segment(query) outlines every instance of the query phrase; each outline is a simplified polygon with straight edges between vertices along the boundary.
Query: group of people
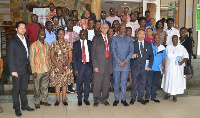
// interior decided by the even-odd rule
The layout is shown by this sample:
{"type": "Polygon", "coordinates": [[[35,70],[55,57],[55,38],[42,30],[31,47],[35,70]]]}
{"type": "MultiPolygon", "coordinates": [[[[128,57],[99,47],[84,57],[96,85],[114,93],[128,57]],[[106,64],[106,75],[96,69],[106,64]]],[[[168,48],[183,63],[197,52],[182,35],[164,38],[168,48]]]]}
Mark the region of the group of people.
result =
{"type": "Polygon", "coordinates": [[[114,86],[114,92],[115,100],[112,106],[117,106],[120,99],[120,89],[121,91],[121,103],[125,106],[133,105],[136,100],[142,104],[146,104],[151,100],[158,103],[160,102],[156,97],[156,92],[162,77],[162,82],[161,86],[166,93],[165,100],[169,99],[173,94],[173,102],[177,101],[177,94],[183,94],[186,87],[186,82],[183,70],[185,63],[188,59],[191,51],[190,42],[187,36],[187,28],[184,27],[179,31],[173,27],[174,21],[171,17],[166,20],[167,26],[164,30],[164,23],[161,19],[155,23],[154,19],[150,17],[150,11],[145,11],[145,17],[139,17],[138,12],[128,13],[129,9],[125,6],[123,14],[118,13],[116,17],[114,7],[110,7],[110,16],[106,18],[106,11],[101,11],[100,20],[96,20],[96,15],[92,13],[90,4],[86,4],[86,10],[79,20],[78,15],[78,10],[72,10],[69,15],[69,9],[64,9],[65,14],[62,7],[55,7],[52,2],[49,6],[50,10],[45,25],[38,23],[38,17],[35,13],[31,17],[32,23],[27,24],[23,21],[16,22],[16,28],[17,34],[12,38],[7,41],[6,54],[9,69],[12,76],[13,84],[12,96],[13,98],[13,107],[17,116],[22,116],[20,108],[19,95],[21,100],[21,110],[33,111],[34,109],[28,106],[28,102],[26,96],[26,91],[31,72],[34,82],[34,92],[35,108],[38,109],[40,105],[51,106],[48,102],[48,87],[55,87],[56,95],[56,101],[54,105],[57,106],[60,104],[60,88],[62,88],[62,102],[64,106],[68,105],[66,98],[67,89],[74,89],[67,87],[76,82],[76,87],[78,102],[78,106],[82,106],[82,101],[87,105],[91,105],[88,100],[91,87],[93,88],[94,107],[98,107],[99,103],[109,106],[108,98],[110,86],[114,86]],[[126,100],[127,79],[130,78],[131,98],[129,104],[126,100]],[[145,99],[143,97],[145,91],[145,99]],[[82,94],[84,90],[84,95],[82,94]]]}

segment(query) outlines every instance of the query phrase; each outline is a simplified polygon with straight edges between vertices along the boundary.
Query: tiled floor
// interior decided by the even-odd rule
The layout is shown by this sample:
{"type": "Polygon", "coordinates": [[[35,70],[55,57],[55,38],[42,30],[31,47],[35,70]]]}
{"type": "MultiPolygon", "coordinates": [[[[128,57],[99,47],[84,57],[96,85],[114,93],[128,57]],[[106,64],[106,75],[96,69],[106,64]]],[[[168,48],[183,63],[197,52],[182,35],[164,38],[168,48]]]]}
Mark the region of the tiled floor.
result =
{"type": "MultiPolygon", "coordinates": [[[[49,107],[41,106],[41,108],[32,112],[24,111],[22,111],[23,116],[20,118],[200,118],[200,96],[193,96],[189,97],[180,97],[178,98],[178,102],[174,103],[171,99],[167,101],[165,101],[161,99],[161,103],[155,103],[151,101],[148,105],[143,105],[137,102],[133,105],[128,107],[125,107],[120,104],[116,107],[111,106],[107,107],[101,104],[97,107],[93,107],[93,105],[87,106],[83,104],[83,106],[79,107],[77,106],[77,102],[69,102],[69,104],[66,108],[65,106],[61,104],[57,107],[53,106],[53,105],[49,107]]],[[[1,103],[0,106],[4,107],[4,112],[0,114],[0,118],[16,118],[14,111],[12,108],[12,103],[1,103]]],[[[33,102],[32,102],[28,104],[32,107],[34,107],[33,102]]],[[[113,101],[109,101],[111,105],[113,101]]],[[[91,104],[93,104],[93,101],[91,101],[91,104]]]]}

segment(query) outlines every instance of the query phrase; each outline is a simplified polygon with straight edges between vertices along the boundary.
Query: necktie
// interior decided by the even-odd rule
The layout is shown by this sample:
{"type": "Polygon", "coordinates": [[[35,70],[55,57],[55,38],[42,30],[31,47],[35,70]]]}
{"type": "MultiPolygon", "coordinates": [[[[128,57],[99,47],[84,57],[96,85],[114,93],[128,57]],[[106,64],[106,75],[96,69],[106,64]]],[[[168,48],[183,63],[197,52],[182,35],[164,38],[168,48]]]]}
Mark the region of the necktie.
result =
{"type": "Polygon", "coordinates": [[[105,47],[106,45],[105,56],[107,58],[109,58],[109,52],[108,47],[108,43],[106,39],[106,37],[104,37],[105,47]]]}
{"type": "Polygon", "coordinates": [[[83,63],[86,63],[86,59],[85,50],[84,41],[83,39],[82,46],[82,57],[83,63]]]}
{"type": "Polygon", "coordinates": [[[144,48],[142,44],[142,42],[140,42],[140,46],[141,58],[143,56],[144,52],[144,48]]]}

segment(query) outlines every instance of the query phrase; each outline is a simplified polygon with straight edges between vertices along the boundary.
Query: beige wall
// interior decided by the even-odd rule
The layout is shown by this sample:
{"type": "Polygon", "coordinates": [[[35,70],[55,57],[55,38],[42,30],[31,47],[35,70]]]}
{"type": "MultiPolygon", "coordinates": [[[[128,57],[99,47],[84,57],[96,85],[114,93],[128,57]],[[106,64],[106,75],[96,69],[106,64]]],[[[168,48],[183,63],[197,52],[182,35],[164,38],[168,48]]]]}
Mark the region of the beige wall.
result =
{"type": "MultiPolygon", "coordinates": [[[[193,7],[193,0],[186,0],[186,10],[185,8],[186,12],[185,11],[186,15],[186,18],[185,16],[186,19],[185,18],[186,21],[185,27],[190,28],[192,27],[192,22],[193,24],[192,19],[192,17],[193,13],[192,15],[193,7]]],[[[183,1],[185,0],[181,0],[181,2],[183,1]]]]}

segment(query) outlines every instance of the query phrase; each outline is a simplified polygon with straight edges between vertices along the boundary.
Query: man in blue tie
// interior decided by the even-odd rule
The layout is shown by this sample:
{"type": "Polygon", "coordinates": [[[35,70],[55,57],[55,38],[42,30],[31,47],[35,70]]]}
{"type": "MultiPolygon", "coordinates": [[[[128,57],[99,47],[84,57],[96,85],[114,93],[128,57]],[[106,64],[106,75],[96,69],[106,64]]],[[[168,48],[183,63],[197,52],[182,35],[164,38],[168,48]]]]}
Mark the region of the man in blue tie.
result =
{"type": "Polygon", "coordinates": [[[121,85],[121,103],[125,106],[129,106],[129,105],[126,101],[126,92],[128,75],[130,70],[130,60],[132,57],[134,50],[133,42],[131,38],[132,37],[127,36],[126,33],[126,24],[122,23],[120,26],[119,30],[119,34],[113,38],[111,46],[112,50],[113,58],[113,68],[114,86],[114,90],[115,100],[113,104],[113,106],[117,106],[117,104],[119,103],[120,83],[121,85]]]}
{"type": "Polygon", "coordinates": [[[100,18],[101,16],[101,19],[97,21],[101,22],[101,24],[105,24],[104,23],[108,24],[109,27],[111,27],[111,23],[110,22],[106,20],[106,12],[105,11],[101,11],[100,18]]]}

